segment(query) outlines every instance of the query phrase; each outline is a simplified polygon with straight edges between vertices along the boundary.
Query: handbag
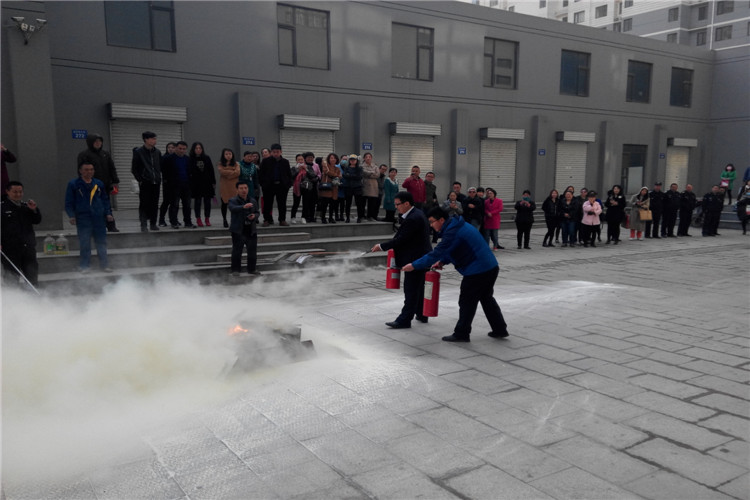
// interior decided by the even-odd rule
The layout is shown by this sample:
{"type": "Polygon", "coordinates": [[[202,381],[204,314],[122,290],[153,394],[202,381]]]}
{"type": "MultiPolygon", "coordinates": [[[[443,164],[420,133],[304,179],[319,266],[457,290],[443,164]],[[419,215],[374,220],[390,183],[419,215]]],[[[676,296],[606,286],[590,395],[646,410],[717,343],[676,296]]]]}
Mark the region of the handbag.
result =
{"type": "Polygon", "coordinates": [[[728,188],[729,186],[729,179],[722,178],[720,181],[720,187],[728,188]]]}
{"type": "Polygon", "coordinates": [[[313,184],[310,180],[305,178],[300,183],[300,189],[304,191],[308,191],[312,190],[313,186],[313,184]]]}
{"type": "Polygon", "coordinates": [[[337,187],[340,186],[341,182],[341,180],[339,177],[335,177],[331,179],[331,183],[333,187],[337,187]]]}
{"type": "Polygon", "coordinates": [[[621,222],[621,227],[628,229],[630,225],[630,214],[625,214],[625,215],[621,222]]]}
{"type": "Polygon", "coordinates": [[[333,187],[332,183],[328,182],[324,182],[326,183],[320,183],[318,187],[319,190],[322,191],[329,191],[333,189],[333,187]]]}
{"type": "Polygon", "coordinates": [[[640,220],[643,221],[652,221],[653,219],[651,210],[642,210],[644,209],[640,210],[640,220]]]}

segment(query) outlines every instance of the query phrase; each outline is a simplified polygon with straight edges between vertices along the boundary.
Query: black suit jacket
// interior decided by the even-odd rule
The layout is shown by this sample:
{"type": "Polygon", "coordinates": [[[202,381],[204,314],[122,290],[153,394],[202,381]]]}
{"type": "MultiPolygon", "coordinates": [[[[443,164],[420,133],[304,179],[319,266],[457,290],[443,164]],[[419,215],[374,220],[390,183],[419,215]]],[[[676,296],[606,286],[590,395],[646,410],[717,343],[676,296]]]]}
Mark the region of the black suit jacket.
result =
{"type": "Polygon", "coordinates": [[[431,241],[428,222],[423,212],[417,208],[413,208],[402,222],[398,231],[393,239],[379,244],[381,249],[385,251],[393,248],[395,253],[395,262],[398,267],[402,267],[416,260],[432,250],[431,241]]]}

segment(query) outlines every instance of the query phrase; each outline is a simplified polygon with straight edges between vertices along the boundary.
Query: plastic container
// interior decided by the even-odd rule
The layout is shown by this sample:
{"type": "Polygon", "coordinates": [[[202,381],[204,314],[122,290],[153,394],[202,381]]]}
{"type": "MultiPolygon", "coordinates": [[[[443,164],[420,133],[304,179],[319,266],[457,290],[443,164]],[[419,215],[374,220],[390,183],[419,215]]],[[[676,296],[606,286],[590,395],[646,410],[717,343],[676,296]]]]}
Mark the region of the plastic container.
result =
{"type": "Polygon", "coordinates": [[[43,253],[46,255],[56,255],[56,245],[55,238],[51,234],[47,234],[46,238],[44,239],[43,246],[43,253]]]}
{"type": "Polygon", "coordinates": [[[55,242],[55,255],[69,255],[68,245],[68,241],[62,233],[55,242]]]}

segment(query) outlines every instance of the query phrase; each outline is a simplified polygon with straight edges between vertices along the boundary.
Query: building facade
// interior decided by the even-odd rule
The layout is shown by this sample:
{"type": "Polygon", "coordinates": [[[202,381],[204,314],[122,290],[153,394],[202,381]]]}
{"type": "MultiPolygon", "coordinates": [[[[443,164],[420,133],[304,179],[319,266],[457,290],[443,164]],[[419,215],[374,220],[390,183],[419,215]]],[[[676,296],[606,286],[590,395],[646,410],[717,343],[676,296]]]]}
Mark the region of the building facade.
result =
{"type": "MultiPolygon", "coordinates": [[[[700,193],[717,180],[724,164],[731,161],[742,170],[749,157],[750,113],[746,83],[750,60],[747,48],[715,52],[598,30],[457,2],[3,2],[2,140],[20,159],[10,170],[44,206],[61,208],[65,183],[76,174],[75,160],[87,133],[101,133],[114,156],[122,182],[117,206],[135,208],[138,198],[131,189],[130,159],[144,129],[158,133],[158,148],[170,140],[202,141],[216,164],[222,147],[232,148],[236,154],[281,142],[286,158],[309,149],[317,154],[373,152],[376,162],[397,167],[403,180],[413,164],[436,173],[439,196],[446,196],[453,181],[496,188],[504,200],[515,200],[526,187],[542,200],[552,188],[606,189],[621,182],[629,193],[658,181],[694,184],[700,193]],[[44,28],[26,41],[10,18],[45,19],[44,28]]],[[[54,216],[47,218],[48,227],[61,226],[54,216]]]]}

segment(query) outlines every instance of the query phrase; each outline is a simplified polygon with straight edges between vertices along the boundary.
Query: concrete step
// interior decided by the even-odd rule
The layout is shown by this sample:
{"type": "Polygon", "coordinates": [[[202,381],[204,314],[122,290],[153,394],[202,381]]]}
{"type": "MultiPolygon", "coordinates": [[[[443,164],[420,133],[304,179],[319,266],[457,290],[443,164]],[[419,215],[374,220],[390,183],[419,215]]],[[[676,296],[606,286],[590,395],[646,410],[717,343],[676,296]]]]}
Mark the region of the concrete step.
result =
{"type": "MultiPolygon", "coordinates": [[[[258,243],[275,242],[310,241],[311,235],[309,232],[267,232],[258,235],[258,243]]],[[[204,238],[204,244],[208,246],[232,245],[232,240],[231,235],[223,235],[221,236],[209,236],[204,238]]]]}

